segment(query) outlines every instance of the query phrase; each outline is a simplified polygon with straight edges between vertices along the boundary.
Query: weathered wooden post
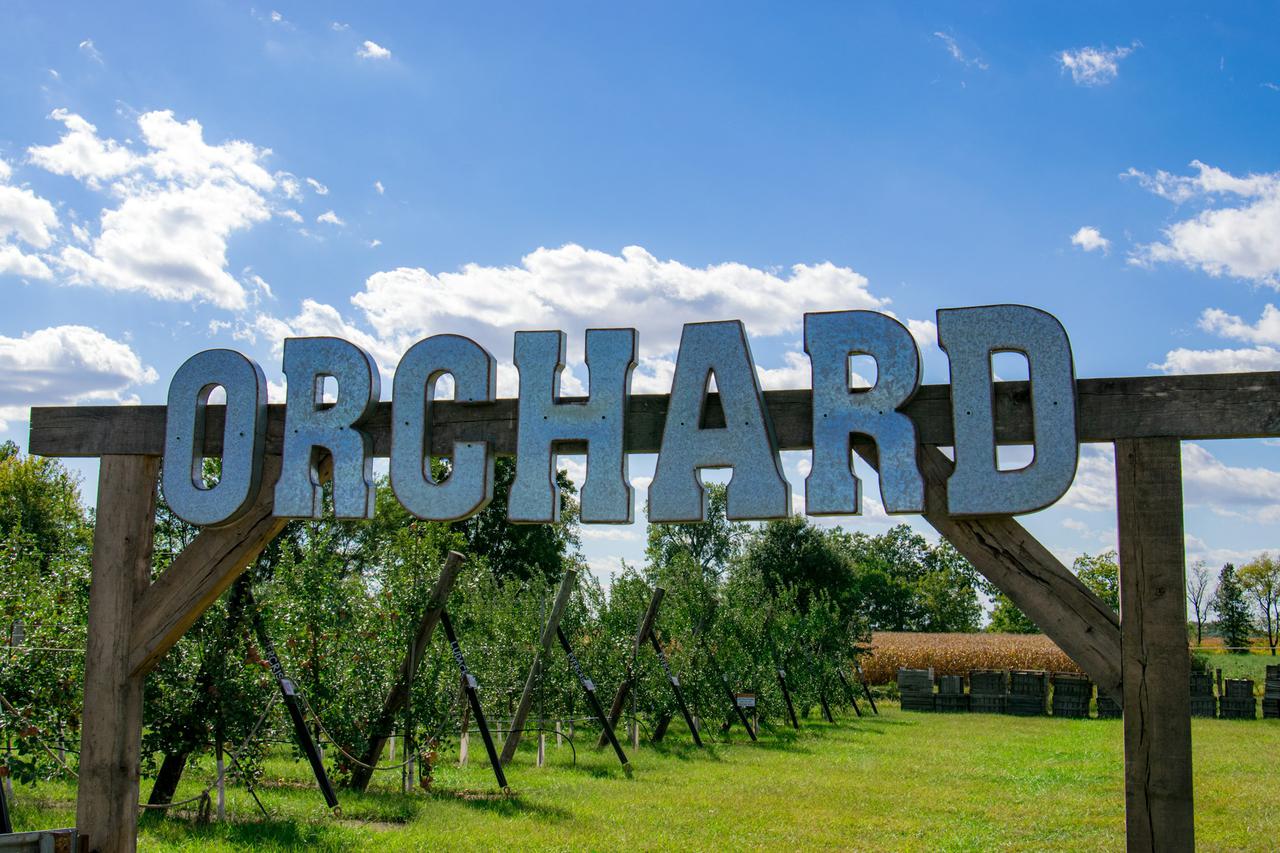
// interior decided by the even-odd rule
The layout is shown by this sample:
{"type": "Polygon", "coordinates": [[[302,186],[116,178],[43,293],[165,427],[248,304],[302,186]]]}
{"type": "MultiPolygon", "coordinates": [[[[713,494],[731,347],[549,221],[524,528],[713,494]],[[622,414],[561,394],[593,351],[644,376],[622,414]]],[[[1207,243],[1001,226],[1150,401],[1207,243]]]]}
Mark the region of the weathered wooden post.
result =
{"type": "Polygon", "coordinates": [[[130,659],[136,603],[150,582],[159,456],[107,456],[101,457],[97,498],[97,517],[94,534],[85,670],[84,706],[77,804],[77,828],[88,840],[89,849],[111,853],[136,850],[139,791],[143,674],[133,674],[130,659]]]}
{"type": "MultiPolygon", "coordinates": [[[[640,621],[634,641],[631,658],[623,679],[617,689],[608,717],[608,724],[615,730],[624,710],[626,701],[634,685],[636,663],[640,649],[653,628],[665,591],[663,587],[656,587],[647,608],[640,621]]],[[[602,732],[597,743],[597,748],[601,748],[609,742],[607,736],[602,732]]]]}
{"type": "MultiPolygon", "coordinates": [[[[369,768],[376,765],[386,740],[394,725],[395,715],[407,704],[417,667],[425,655],[454,583],[465,559],[463,555],[451,550],[447,556],[428,602],[413,643],[403,660],[397,680],[386,698],[379,716],[372,727],[372,735],[360,763],[366,766],[358,765],[353,769],[351,787],[361,791],[367,788],[373,771],[369,768]]],[[[410,733],[406,731],[402,738],[404,759],[409,760],[410,733]]]]}
{"type": "Polygon", "coordinates": [[[570,597],[577,584],[577,571],[571,568],[566,571],[547,622],[544,626],[539,646],[536,651],[500,757],[501,762],[505,765],[511,761],[517,750],[525,723],[531,708],[534,692],[540,680],[545,659],[557,634],[559,624],[570,597]]]}
{"type": "Polygon", "coordinates": [[[1121,439],[1115,442],[1119,543],[1127,850],[1132,851],[1194,851],[1194,821],[1189,681],[1190,665],[1186,631],[1185,565],[1180,441],[1176,438],[1121,439]]]}

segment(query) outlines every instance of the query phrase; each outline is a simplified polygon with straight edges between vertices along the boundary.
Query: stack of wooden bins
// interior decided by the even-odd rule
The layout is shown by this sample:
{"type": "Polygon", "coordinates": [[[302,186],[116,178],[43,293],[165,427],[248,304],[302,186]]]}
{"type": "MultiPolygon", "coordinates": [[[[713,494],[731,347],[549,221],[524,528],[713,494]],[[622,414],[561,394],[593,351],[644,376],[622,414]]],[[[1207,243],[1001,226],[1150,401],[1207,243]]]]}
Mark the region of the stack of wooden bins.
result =
{"type": "Polygon", "coordinates": [[[1220,700],[1220,716],[1224,719],[1256,719],[1257,703],[1254,693],[1254,683],[1252,679],[1226,679],[1225,684],[1225,691],[1220,700]]]}
{"type": "Polygon", "coordinates": [[[1058,672],[1053,674],[1052,712],[1054,716],[1073,718],[1088,718],[1093,694],[1093,684],[1087,677],[1075,674],[1058,672]]]}
{"type": "Polygon", "coordinates": [[[1266,667],[1265,688],[1263,703],[1263,718],[1275,719],[1280,717],[1280,665],[1269,665],[1266,667]]]}
{"type": "Polygon", "coordinates": [[[1006,705],[1006,713],[1019,716],[1041,716],[1047,714],[1048,686],[1048,674],[1043,671],[1025,671],[1013,670],[1010,674],[1010,691],[1006,705]]]}
{"type": "Polygon", "coordinates": [[[939,678],[939,693],[935,696],[936,710],[943,712],[967,712],[969,708],[969,696],[964,693],[964,677],[959,675],[944,675],[939,678]]]}
{"type": "Polygon", "coordinates": [[[1213,689],[1213,678],[1211,673],[1193,671],[1190,676],[1190,714],[1194,717],[1207,717],[1212,718],[1216,716],[1216,699],[1213,689]]]}
{"type": "Polygon", "coordinates": [[[969,673],[970,691],[970,700],[969,711],[974,712],[1003,714],[1006,710],[1007,688],[1006,672],[1002,670],[974,670],[969,673]]]}
{"type": "Polygon", "coordinates": [[[926,669],[916,669],[898,668],[898,685],[901,701],[901,709],[907,711],[933,711],[935,707],[933,688],[934,678],[932,668],[926,669]]]}
{"type": "Polygon", "coordinates": [[[1101,691],[1099,691],[1097,697],[1097,715],[1099,719],[1118,719],[1122,718],[1122,707],[1101,691]]]}

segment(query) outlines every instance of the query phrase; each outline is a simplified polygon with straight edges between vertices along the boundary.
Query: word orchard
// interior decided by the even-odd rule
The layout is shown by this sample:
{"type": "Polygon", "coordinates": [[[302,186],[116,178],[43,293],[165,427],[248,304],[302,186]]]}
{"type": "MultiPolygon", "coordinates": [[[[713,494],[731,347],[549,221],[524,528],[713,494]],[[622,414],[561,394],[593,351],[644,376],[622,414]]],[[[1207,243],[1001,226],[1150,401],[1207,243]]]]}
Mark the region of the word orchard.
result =
{"type": "MultiPolygon", "coordinates": [[[[1063,495],[1074,480],[1077,461],[1075,382],[1070,342],[1058,319],[1034,307],[1003,305],[938,310],[937,339],[949,358],[955,466],[946,484],[947,512],[957,516],[1024,513],[1047,507],[1063,495]],[[1021,352],[1029,365],[1034,461],[1022,468],[1004,471],[997,467],[991,358],[995,352],[1021,352]]],[[[812,515],[859,514],[861,486],[852,469],[852,437],[865,436],[876,444],[882,500],[888,513],[922,513],[925,485],[917,461],[917,425],[902,411],[920,386],[920,353],[911,334],[899,321],[875,311],[806,313],[803,342],[812,367],[812,467],[805,484],[806,512],[812,515]],[[851,388],[850,357],[869,356],[877,363],[876,383],[869,389],[851,388]]],[[[731,468],[727,510],[733,520],[775,519],[789,516],[792,497],[741,321],[687,323],[683,329],[655,473],[648,494],[650,522],[704,521],[708,499],[698,476],[701,468],[731,468]],[[712,377],[724,415],[724,427],[702,425],[712,377]]],[[[584,400],[561,400],[558,386],[567,344],[561,331],[516,331],[513,356],[519,375],[516,475],[508,500],[511,523],[555,522],[560,502],[555,478],[557,451],[566,442],[586,445],[587,475],[580,494],[583,523],[632,523],[634,502],[624,443],[631,376],[638,360],[635,329],[589,329],[585,343],[590,395],[584,400]]],[[[248,510],[261,486],[267,423],[267,384],[259,364],[230,349],[196,353],[178,369],[169,387],[163,473],[164,496],[177,516],[202,527],[228,524],[248,510]],[[205,414],[211,392],[220,386],[226,394],[221,476],[211,487],[203,479],[205,414]]],[[[286,339],[282,367],[288,380],[281,471],[273,491],[275,516],[313,518],[322,514],[321,459],[331,458],[334,512],[338,518],[372,518],[375,508],[371,438],[362,428],[380,400],[380,373],[368,352],[336,337],[286,339]],[[325,378],[336,381],[336,401],[324,402],[325,378]]],[[[454,441],[448,474],[436,479],[430,457],[433,392],[440,377],[451,375],[456,404],[493,404],[496,396],[496,361],[490,353],[469,338],[442,333],[416,342],[400,360],[393,381],[390,480],[396,497],[415,517],[441,521],[463,519],[485,508],[494,494],[494,457],[487,440],[454,441]]]]}

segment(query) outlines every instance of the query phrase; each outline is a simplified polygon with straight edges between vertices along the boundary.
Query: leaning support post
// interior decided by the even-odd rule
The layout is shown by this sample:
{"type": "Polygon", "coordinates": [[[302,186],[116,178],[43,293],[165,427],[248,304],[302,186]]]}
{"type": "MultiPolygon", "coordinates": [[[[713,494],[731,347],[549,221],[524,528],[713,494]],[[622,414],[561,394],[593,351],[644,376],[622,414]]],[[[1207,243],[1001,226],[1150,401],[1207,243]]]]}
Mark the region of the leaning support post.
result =
{"type": "Polygon", "coordinates": [[[1127,850],[1133,853],[1140,851],[1193,851],[1195,845],[1189,684],[1190,666],[1186,632],[1185,565],[1180,440],[1173,438],[1118,440],[1115,444],[1121,604],[1127,850]]]}
{"type": "MultiPolygon", "coordinates": [[[[666,589],[656,586],[649,604],[639,623],[627,669],[615,695],[608,717],[608,723],[615,731],[624,710],[627,699],[633,687],[636,676],[636,665],[639,651],[652,629],[666,589]]],[[[598,748],[605,746],[608,740],[602,732],[597,744],[598,748]]]]}
{"type": "Polygon", "coordinates": [[[475,678],[469,670],[460,649],[458,640],[447,611],[441,610],[440,620],[455,660],[459,667],[463,681],[463,686],[468,698],[472,714],[479,730],[498,784],[504,793],[509,793],[509,787],[501,763],[482,709],[478,694],[478,685],[475,678]]]}
{"type": "Polygon", "coordinates": [[[687,706],[678,677],[673,671],[658,639],[655,628],[649,631],[649,639],[670,684],[677,703],[697,747],[702,748],[703,744],[699,734],[697,725],[687,706]]]}
{"type": "Polygon", "coordinates": [[[604,733],[618,758],[626,776],[631,777],[632,769],[628,759],[617,739],[615,731],[604,714],[603,709],[596,694],[594,682],[586,675],[567,637],[557,625],[555,632],[571,666],[586,696],[591,709],[601,721],[604,733]]]}
{"type": "Polygon", "coordinates": [[[501,762],[505,765],[511,761],[517,750],[525,723],[530,712],[535,690],[540,680],[545,659],[557,634],[559,624],[571,594],[577,585],[577,571],[571,568],[566,571],[541,637],[539,647],[535,653],[521,697],[517,706],[501,756],[501,762]]]}
{"type": "MultiPolygon", "coordinates": [[[[418,664],[423,659],[459,571],[465,559],[463,555],[455,551],[449,551],[420,623],[412,648],[403,661],[395,684],[388,694],[380,713],[371,729],[373,733],[360,763],[368,767],[357,766],[352,773],[351,787],[362,792],[367,788],[373,772],[370,768],[376,765],[388,737],[393,728],[396,715],[406,705],[418,664]]],[[[407,748],[409,735],[403,740],[407,748]]]]}
{"type": "Polygon", "coordinates": [[[284,704],[292,722],[297,740],[308,760],[328,807],[338,816],[341,812],[338,799],[325,769],[322,755],[308,728],[299,702],[295,683],[284,672],[251,590],[247,588],[246,595],[254,632],[263,650],[272,673],[278,684],[284,704]]]}
{"type": "Polygon", "coordinates": [[[856,695],[843,672],[838,666],[836,672],[843,689],[847,698],[850,702],[857,717],[863,716],[857,700],[856,695]]]}
{"type": "Polygon", "coordinates": [[[149,586],[159,458],[151,456],[103,456],[100,465],[93,549],[84,686],[84,707],[78,787],[76,825],[82,836],[87,836],[89,849],[105,851],[133,851],[137,843],[143,676],[130,671],[130,648],[138,599],[149,586]]]}
{"type": "Polygon", "coordinates": [[[784,698],[790,721],[794,729],[798,730],[800,728],[792,700],[786,680],[786,672],[781,668],[776,669],[776,676],[784,698]]]}
{"type": "Polygon", "coordinates": [[[869,685],[866,678],[856,657],[854,658],[854,664],[859,680],[863,688],[865,696],[870,704],[873,714],[878,715],[878,709],[869,685]]]}

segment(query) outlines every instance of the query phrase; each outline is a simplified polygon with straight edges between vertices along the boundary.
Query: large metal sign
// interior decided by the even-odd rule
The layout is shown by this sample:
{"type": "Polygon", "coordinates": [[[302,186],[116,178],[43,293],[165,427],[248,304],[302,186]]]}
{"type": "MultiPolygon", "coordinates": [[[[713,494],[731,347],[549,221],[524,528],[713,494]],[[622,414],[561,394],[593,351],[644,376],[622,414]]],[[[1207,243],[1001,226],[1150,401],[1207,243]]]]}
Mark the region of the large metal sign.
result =
{"type": "MultiPolygon", "coordinates": [[[[938,343],[950,360],[955,469],[947,484],[947,509],[952,516],[1009,515],[1041,510],[1063,496],[1074,478],[1078,456],[1074,370],[1070,344],[1063,326],[1050,314],[1027,306],[999,305],[938,310],[938,343]],[[1032,463],[1004,471],[996,461],[992,358],[998,352],[1019,352],[1027,358],[1034,437],[1032,463]]],[[[853,436],[868,436],[877,446],[881,495],[887,513],[922,513],[925,488],[916,456],[916,425],[903,411],[920,386],[920,355],[914,337],[895,319],[875,311],[844,311],[804,315],[804,346],[811,363],[813,464],[804,488],[808,515],[860,514],[862,493],[850,459],[853,436]],[[877,362],[876,382],[869,390],[851,387],[850,356],[867,355],[877,362]]],[[[792,510],[791,494],[743,325],[737,321],[686,324],[682,335],[654,478],[648,492],[650,522],[697,522],[705,519],[708,498],[698,476],[703,468],[731,468],[727,511],[732,520],[785,518],[792,510]],[[713,378],[725,425],[703,424],[713,378]]],[[[559,393],[567,340],[560,331],[516,332],[514,362],[520,373],[515,476],[507,517],[518,524],[555,522],[559,505],[555,476],[558,449],[568,442],[586,446],[587,474],[580,498],[583,523],[632,523],[634,503],[624,444],[631,376],[637,362],[638,335],[634,329],[591,329],[585,334],[590,396],[566,401],[559,393]]],[[[181,518],[205,527],[230,524],[249,510],[261,479],[266,431],[266,386],[261,368],[244,354],[212,349],[193,356],[175,373],[168,396],[163,486],[170,506],[181,518]],[[205,412],[212,390],[223,387],[227,400],[220,480],[208,487],[202,472],[205,412]]],[[[333,337],[286,339],[283,368],[288,380],[281,473],[274,490],[274,514],[284,517],[320,517],[320,458],[332,458],[334,509],[338,518],[372,518],[374,511],[371,440],[364,428],[380,397],[380,376],[373,358],[355,344],[333,337]],[[325,400],[325,381],[336,382],[336,398],[325,400]]],[[[398,364],[393,381],[390,478],[396,496],[411,514],[427,520],[454,521],[481,511],[493,497],[493,451],[486,440],[455,440],[448,475],[437,481],[429,456],[432,401],[439,378],[451,376],[457,403],[491,403],[495,398],[496,360],[482,346],[462,336],[436,335],[415,343],[398,364]]]]}

